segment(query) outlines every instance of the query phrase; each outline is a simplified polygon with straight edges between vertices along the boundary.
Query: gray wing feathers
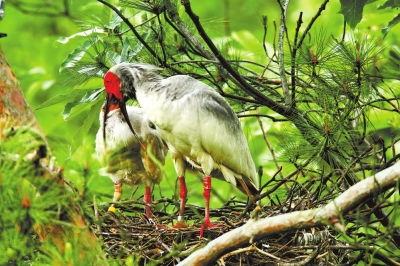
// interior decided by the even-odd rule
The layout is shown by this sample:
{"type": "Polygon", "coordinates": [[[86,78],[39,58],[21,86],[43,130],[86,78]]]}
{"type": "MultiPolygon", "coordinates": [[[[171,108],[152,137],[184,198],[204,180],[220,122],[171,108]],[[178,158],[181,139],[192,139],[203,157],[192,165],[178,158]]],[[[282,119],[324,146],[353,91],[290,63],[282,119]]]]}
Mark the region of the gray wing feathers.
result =
{"type": "MultiPolygon", "coordinates": [[[[243,134],[238,118],[224,98],[207,85],[189,76],[181,75],[177,75],[167,79],[170,86],[175,87],[170,89],[173,93],[169,94],[176,100],[187,98],[184,103],[192,106],[186,110],[197,108],[197,117],[201,130],[201,144],[206,151],[211,155],[216,162],[221,164],[229,169],[220,169],[227,173],[236,172],[252,183],[258,188],[258,178],[254,163],[251,156],[246,139],[243,134]]],[[[229,178],[226,174],[225,177],[229,178]]]]}
{"type": "Polygon", "coordinates": [[[242,175],[246,179],[247,179],[258,188],[258,179],[254,163],[249,150],[247,142],[244,136],[238,119],[236,115],[222,97],[213,91],[204,91],[202,97],[203,100],[199,109],[200,124],[202,125],[202,144],[205,150],[210,153],[215,161],[222,164],[229,169],[221,169],[226,177],[229,174],[230,170],[242,175]]]}

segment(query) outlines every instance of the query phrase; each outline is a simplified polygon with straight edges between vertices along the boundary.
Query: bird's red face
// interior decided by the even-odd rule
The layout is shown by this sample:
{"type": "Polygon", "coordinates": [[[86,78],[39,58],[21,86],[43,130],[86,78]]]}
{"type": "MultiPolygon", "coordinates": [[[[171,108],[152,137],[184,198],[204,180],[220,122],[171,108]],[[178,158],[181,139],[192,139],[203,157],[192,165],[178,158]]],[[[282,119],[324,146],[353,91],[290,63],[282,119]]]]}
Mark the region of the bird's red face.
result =
{"type": "Polygon", "coordinates": [[[105,76],[104,77],[104,84],[107,94],[112,94],[116,98],[119,100],[122,100],[121,86],[121,82],[118,76],[112,72],[107,72],[105,76]]]}
{"type": "Polygon", "coordinates": [[[119,77],[115,73],[108,71],[104,77],[104,83],[106,94],[107,92],[106,99],[106,103],[104,108],[103,129],[103,139],[106,144],[106,123],[108,116],[109,111],[119,109],[123,115],[127,124],[132,132],[139,141],[140,142],[139,138],[135,132],[131,124],[126,108],[125,102],[125,98],[122,93],[121,88],[121,82],[119,77]]]}

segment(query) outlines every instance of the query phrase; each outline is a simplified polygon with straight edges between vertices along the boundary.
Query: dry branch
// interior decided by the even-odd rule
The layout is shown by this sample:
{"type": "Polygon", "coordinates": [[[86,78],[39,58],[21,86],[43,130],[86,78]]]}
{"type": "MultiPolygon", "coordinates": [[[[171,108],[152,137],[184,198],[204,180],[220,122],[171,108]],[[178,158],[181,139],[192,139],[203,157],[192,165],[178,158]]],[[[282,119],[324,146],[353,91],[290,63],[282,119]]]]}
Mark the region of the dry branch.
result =
{"type": "Polygon", "coordinates": [[[400,179],[400,162],[382,171],[359,182],[351,187],[328,204],[320,208],[302,211],[298,211],[257,220],[251,220],[244,225],[229,232],[208,243],[204,248],[200,249],[193,253],[178,265],[206,265],[210,264],[226,253],[233,250],[238,247],[251,243],[268,235],[291,229],[311,227],[318,224],[325,223],[335,224],[339,221],[338,217],[344,214],[363,200],[376,193],[396,184],[400,179]]]}
{"type": "Polygon", "coordinates": [[[289,0],[285,0],[283,4],[281,6],[281,24],[279,28],[278,43],[278,54],[279,70],[280,74],[283,93],[284,95],[285,102],[289,107],[292,103],[292,101],[286,76],[285,72],[284,61],[284,38],[286,30],[286,15],[289,2],[289,0]]]}

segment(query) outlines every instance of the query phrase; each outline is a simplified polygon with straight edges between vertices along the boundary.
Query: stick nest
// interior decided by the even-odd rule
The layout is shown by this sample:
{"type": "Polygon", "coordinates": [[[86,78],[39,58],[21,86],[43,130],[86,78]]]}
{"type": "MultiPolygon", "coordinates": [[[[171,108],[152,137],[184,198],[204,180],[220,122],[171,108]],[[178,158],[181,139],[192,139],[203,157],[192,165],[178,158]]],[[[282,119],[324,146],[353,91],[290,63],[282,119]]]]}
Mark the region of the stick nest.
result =
{"type": "MultiPolygon", "coordinates": [[[[244,213],[247,203],[234,200],[230,200],[221,208],[211,210],[211,216],[219,226],[205,230],[203,238],[199,239],[200,229],[203,218],[204,208],[188,204],[185,214],[189,227],[177,230],[171,227],[176,221],[176,213],[165,210],[178,209],[178,203],[168,199],[162,199],[153,204],[154,223],[149,222],[144,215],[143,203],[138,201],[128,201],[116,203],[117,213],[107,212],[108,205],[94,206],[95,214],[91,227],[94,233],[103,240],[104,249],[109,257],[122,259],[131,256],[141,265],[145,265],[151,262],[160,265],[175,265],[197,249],[205,245],[211,240],[229,231],[242,225],[252,218],[271,216],[282,213],[282,206],[276,207],[264,207],[256,213],[244,213]]],[[[302,265],[311,263],[325,265],[326,263],[335,264],[349,262],[346,258],[346,250],[348,246],[342,245],[337,241],[330,231],[324,228],[314,228],[310,230],[296,230],[269,236],[248,246],[230,252],[218,260],[218,265],[250,265],[283,264],[302,265]]]]}

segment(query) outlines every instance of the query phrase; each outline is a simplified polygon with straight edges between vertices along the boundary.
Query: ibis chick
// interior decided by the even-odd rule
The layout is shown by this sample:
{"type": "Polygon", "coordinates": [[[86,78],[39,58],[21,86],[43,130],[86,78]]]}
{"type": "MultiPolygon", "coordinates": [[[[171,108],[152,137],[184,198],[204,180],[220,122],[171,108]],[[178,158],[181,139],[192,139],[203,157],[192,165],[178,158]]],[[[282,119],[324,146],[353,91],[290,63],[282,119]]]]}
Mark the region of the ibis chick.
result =
{"type": "MultiPolygon", "coordinates": [[[[158,133],[154,126],[145,115],[142,109],[136,107],[128,106],[123,112],[113,97],[107,97],[107,103],[102,109],[100,116],[100,127],[96,136],[96,152],[105,166],[105,172],[112,180],[114,184],[114,189],[113,202],[119,201],[122,193],[122,184],[136,185],[145,184],[145,190],[144,199],[145,205],[145,213],[148,220],[152,222],[151,202],[152,203],[151,187],[161,181],[162,175],[162,169],[160,168],[164,163],[167,150],[158,133]],[[129,125],[126,121],[124,111],[129,119],[129,125]],[[133,135],[131,128],[135,131],[133,135]]],[[[113,210],[113,206],[108,210],[113,210]]]]}

